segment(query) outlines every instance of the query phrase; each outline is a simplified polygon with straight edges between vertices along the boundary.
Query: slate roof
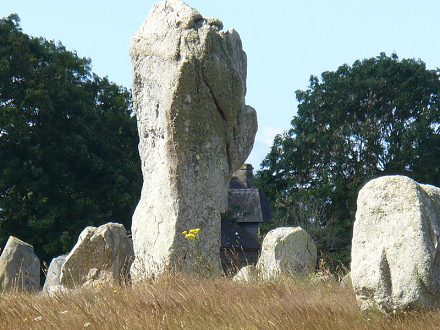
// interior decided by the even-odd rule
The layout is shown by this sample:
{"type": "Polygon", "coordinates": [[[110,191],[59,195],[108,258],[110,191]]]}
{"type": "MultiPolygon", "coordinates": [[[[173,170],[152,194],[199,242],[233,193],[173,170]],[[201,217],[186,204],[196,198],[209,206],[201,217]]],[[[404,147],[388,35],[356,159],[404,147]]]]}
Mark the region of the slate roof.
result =
{"type": "Polygon", "coordinates": [[[270,221],[270,209],[263,209],[269,207],[268,202],[266,197],[256,188],[246,188],[244,189],[230,189],[229,199],[231,216],[236,219],[238,223],[249,222],[254,222],[259,223],[267,221],[270,221]]]}

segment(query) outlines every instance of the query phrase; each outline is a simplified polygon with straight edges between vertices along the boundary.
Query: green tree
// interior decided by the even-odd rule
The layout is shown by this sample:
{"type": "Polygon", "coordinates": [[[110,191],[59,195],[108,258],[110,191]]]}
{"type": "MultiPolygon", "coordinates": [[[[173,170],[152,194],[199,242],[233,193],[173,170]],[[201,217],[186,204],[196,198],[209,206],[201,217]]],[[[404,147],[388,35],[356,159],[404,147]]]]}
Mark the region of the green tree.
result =
{"type": "Polygon", "coordinates": [[[0,226],[0,247],[11,234],[33,245],[39,258],[49,262],[51,257],[70,251],[82,229],[89,225],[100,225],[107,222],[119,222],[129,228],[133,211],[139,197],[141,182],[140,164],[137,148],[138,139],[135,119],[132,115],[131,96],[127,90],[91,73],[90,59],[81,58],[61,45],[41,38],[30,37],[21,31],[17,14],[0,20],[0,226]]]}
{"type": "Polygon", "coordinates": [[[315,208],[318,201],[321,209],[325,209],[319,217],[309,216],[307,222],[326,230],[330,220],[333,239],[322,243],[320,249],[331,252],[346,263],[349,259],[352,227],[355,217],[357,193],[363,185],[373,178],[384,175],[400,174],[408,176],[420,182],[440,186],[440,116],[439,107],[440,83],[438,70],[428,70],[422,61],[411,59],[400,60],[394,53],[390,58],[383,53],[377,57],[355,62],[352,66],[342,65],[334,72],[322,72],[321,82],[317,77],[311,76],[308,90],[297,90],[296,96],[299,103],[297,112],[292,121],[292,128],[287,132],[276,137],[271,150],[262,163],[262,167],[257,176],[257,183],[274,202],[277,223],[298,224],[298,209],[306,209],[312,200],[315,208]]]}

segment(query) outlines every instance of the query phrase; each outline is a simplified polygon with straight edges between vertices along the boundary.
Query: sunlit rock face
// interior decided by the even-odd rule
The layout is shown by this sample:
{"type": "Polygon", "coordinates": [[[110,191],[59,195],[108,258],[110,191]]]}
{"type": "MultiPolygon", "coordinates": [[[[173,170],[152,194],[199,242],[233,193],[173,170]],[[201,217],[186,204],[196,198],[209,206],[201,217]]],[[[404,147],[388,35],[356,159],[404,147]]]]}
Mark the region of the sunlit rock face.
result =
{"type": "Polygon", "coordinates": [[[129,272],[133,257],[133,245],[131,239],[127,236],[127,232],[122,224],[112,223],[108,223],[98,227],[87,226],[81,233],[76,244],[71,251],[66,257],[61,267],[60,282],[61,286],[65,288],[74,289],[83,286],[99,286],[110,283],[116,284],[126,283],[129,278],[129,272]]]}
{"type": "Polygon", "coordinates": [[[239,35],[235,30],[222,31],[222,23],[219,19],[204,18],[197,10],[178,0],[161,1],[153,7],[144,23],[131,39],[130,52],[133,65],[133,99],[137,117],[140,142],[139,146],[144,182],[140,201],[133,217],[132,232],[134,244],[135,258],[131,271],[133,279],[149,277],[173,268],[190,270],[201,265],[201,260],[215,271],[220,271],[219,252],[220,246],[221,214],[228,209],[228,188],[231,175],[244,163],[252,148],[257,128],[256,110],[245,104],[246,82],[246,58],[239,35]],[[201,228],[199,242],[188,242],[181,232],[193,228],[201,228]]]}
{"type": "Polygon", "coordinates": [[[62,267],[65,262],[67,255],[62,255],[55,258],[53,258],[47,270],[46,278],[44,284],[43,288],[42,293],[52,295],[60,292],[64,289],[61,284],[61,271],[62,267]]]}
{"type": "Polygon", "coordinates": [[[261,254],[258,261],[256,268],[263,280],[269,280],[281,275],[295,276],[306,276],[313,272],[317,262],[317,249],[315,243],[307,232],[300,227],[280,227],[270,231],[265,237],[262,244],[261,254]]]}
{"type": "Polygon", "coordinates": [[[359,304],[362,309],[378,309],[384,312],[439,306],[440,298],[440,251],[439,247],[440,229],[440,188],[428,185],[422,185],[405,176],[385,176],[371,181],[362,188],[358,195],[356,219],[353,231],[351,273],[352,284],[359,304]]]}
{"type": "Polygon", "coordinates": [[[295,277],[304,278],[310,275],[314,270],[317,263],[317,248],[312,238],[305,230],[300,227],[278,227],[268,232],[263,241],[260,255],[256,266],[250,265],[243,267],[233,278],[234,281],[241,282],[264,281],[272,281],[284,277],[295,277]]]}

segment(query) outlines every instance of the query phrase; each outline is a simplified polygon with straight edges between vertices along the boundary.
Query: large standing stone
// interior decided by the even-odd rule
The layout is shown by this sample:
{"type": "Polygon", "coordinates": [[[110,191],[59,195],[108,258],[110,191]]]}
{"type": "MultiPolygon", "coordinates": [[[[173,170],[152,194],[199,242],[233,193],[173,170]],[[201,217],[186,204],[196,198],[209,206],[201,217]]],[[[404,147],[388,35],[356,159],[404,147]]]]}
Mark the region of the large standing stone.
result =
{"type": "Polygon", "coordinates": [[[261,254],[257,263],[256,268],[259,275],[262,280],[269,280],[280,275],[295,275],[306,276],[314,270],[317,262],[317,249],[315,244],[310,236],[305,230],[300,227],[280,227],[269,232],[265,237],[262,244],[261,254]]]}
{"type": "Polygon", "coordinates": [[[401,176],[386,176],[371,181],[362,188],[358,195],[356,219],[353,232],[351,274],[352,282],[359,304],[362,309],[376,308],[386,312],[394,310],[402,310],[408,308],[438,306],[440,285],[440,258],[439,253],[440,221],[440,189],[432,186],[419,184],[407,177],[401,176]]]}
{"type": "Polygon", "coordinates": [[[251,151],[257,127],[256,111],[245,104],[246,82],[246,58],[238,33],[234,30],[222,31],[222,23],[219,19],[205,18],[197,11],[179,0],[168,0],[154,5],[146,20],[131,40],[130,53],[133,64],[133,98],[137,116],[140,142],[139,146],[144,182],[140,201],[133,217],[132,232],[136,259],[131,269],[133,278],[142,278],[161,273],[170,267],[189,269],[203,259],[213,269],[220,270],[219,254],[221,231],[221,214],[228,210],[228,189],[231,176],[243,163],[251,151]],[[193,228],[201,228],[200,234],[199,255],[192,258],[188,255],[183,263],[187,243],[181,232],[193,228]]]}
{"type": "Polygon", "coordinates": [[[96,286],[108,282],[113,282],[120,283],[128,279],[129,271],[133,257],[133,245],[123,225],[114,223],[109,223],[98,227],[86,227],[80,235],[77,243],[67,257],[61,269],[61,276],[60,281],[62,286],[68,288],[77,288],[84,285],[89,285],[96,286]]]}
{"type": "Polygon", "coordinates": [[[52,260],[47,271],[46,278],[43,288],[42,292],[50,294],[62,290],[61,279],[61,270],[64,263],[66,259],[67,255],[63,255],[53,259],[52,260]]]}
{"type": "Polygon", "coordinates": [[[26,243],[12,236],[10,236],[0,257],[0,289],[12,289],[22,291],[38,291],[40,286],[40,262],[38,257],[34,253],[33,246],[26,243]]]}

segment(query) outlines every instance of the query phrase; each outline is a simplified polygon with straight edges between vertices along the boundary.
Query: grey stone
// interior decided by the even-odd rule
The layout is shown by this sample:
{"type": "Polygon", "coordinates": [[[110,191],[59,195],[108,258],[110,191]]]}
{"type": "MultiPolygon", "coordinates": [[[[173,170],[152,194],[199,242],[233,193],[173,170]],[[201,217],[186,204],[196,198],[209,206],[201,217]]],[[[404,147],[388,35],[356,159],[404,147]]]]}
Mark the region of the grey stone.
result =
{"type": "Polygon", "coordinates": [[[353,231],[351,272],[352,284],[361,309],[378,309],[384,312],[390,312],[396,310],[405,310],[409,308],[420,308],[438,306],[439,302],[440,282],[440,253],[439,248],[440,226],[440,189],[433,186],[419,184],[406,176],[386,176],[370,181],[360,191],[358,197],[356,218],[353,231]]]}
{"type": "Polygon", "coordinates": [[[63,255],[53,259],[52,260],[47,271],[46,278],[43,288],[42,293],[51,294],[62,290],[61,279],[61,269],[66,259],[67,255],[63,255]]]}
{"type": "Polygon", "coordinates": [[[38,291],[40,287],[40,263],[39,259],[34,252],[33,246],[26,243],[13,236],[10,236],[0,257],[0,289],[11,289],[21,291],[38,291]]]}
{"type": "Polygon", "coordinates": [[[218,19],[204,18],[198,11],[179,0],[169,0],[155,4],[144,23],[131,39],[130,52],[133,65],[133,100],[137,118],[140,141],[139,146],[144,181],[140,201],[133,216],[132,229],[135,257],[131,272],[135,280],[159,274],[171,268],[185,270],[197,269],[202,259],[213,271],[220,271],[221,215],[228,210],[228,189],[231,176],[243,163],[251,151],[257,128],[256,111],[245,104],[246,82],[246,58],[238,33],[234,30],[222,31],[222,23],[218,19]],[[192,228],[201,228],[198,253],[187,253],[188,243],[181,233],[192,228]]]}
{"type": "Polygon", "coordinates": [[[279,227],[269,232],[263,240],[261,254],[257,263],[256,268],[262,280],[266,281],[281,275],[290,276],[308,276],[315,269],[317,261],[317,251],[316,246],[309,234],[300,227],[279,227]]]}
{"type": "Polygon", "coordinates": [[[61,274],[60,281],[62,286],[66,288],[73,289],[86,285],[97,286],[107,283],[122,283],[129,279],[129,269],[131,265],[133,257],[133,247],[131,239],[127,235],[127,233],[123,225],[114,223],[108,223],[99,227],[86,227],[80,235],[78,241],[72,250],[67,256],[65,261],[61,268],[61,274]]]}

